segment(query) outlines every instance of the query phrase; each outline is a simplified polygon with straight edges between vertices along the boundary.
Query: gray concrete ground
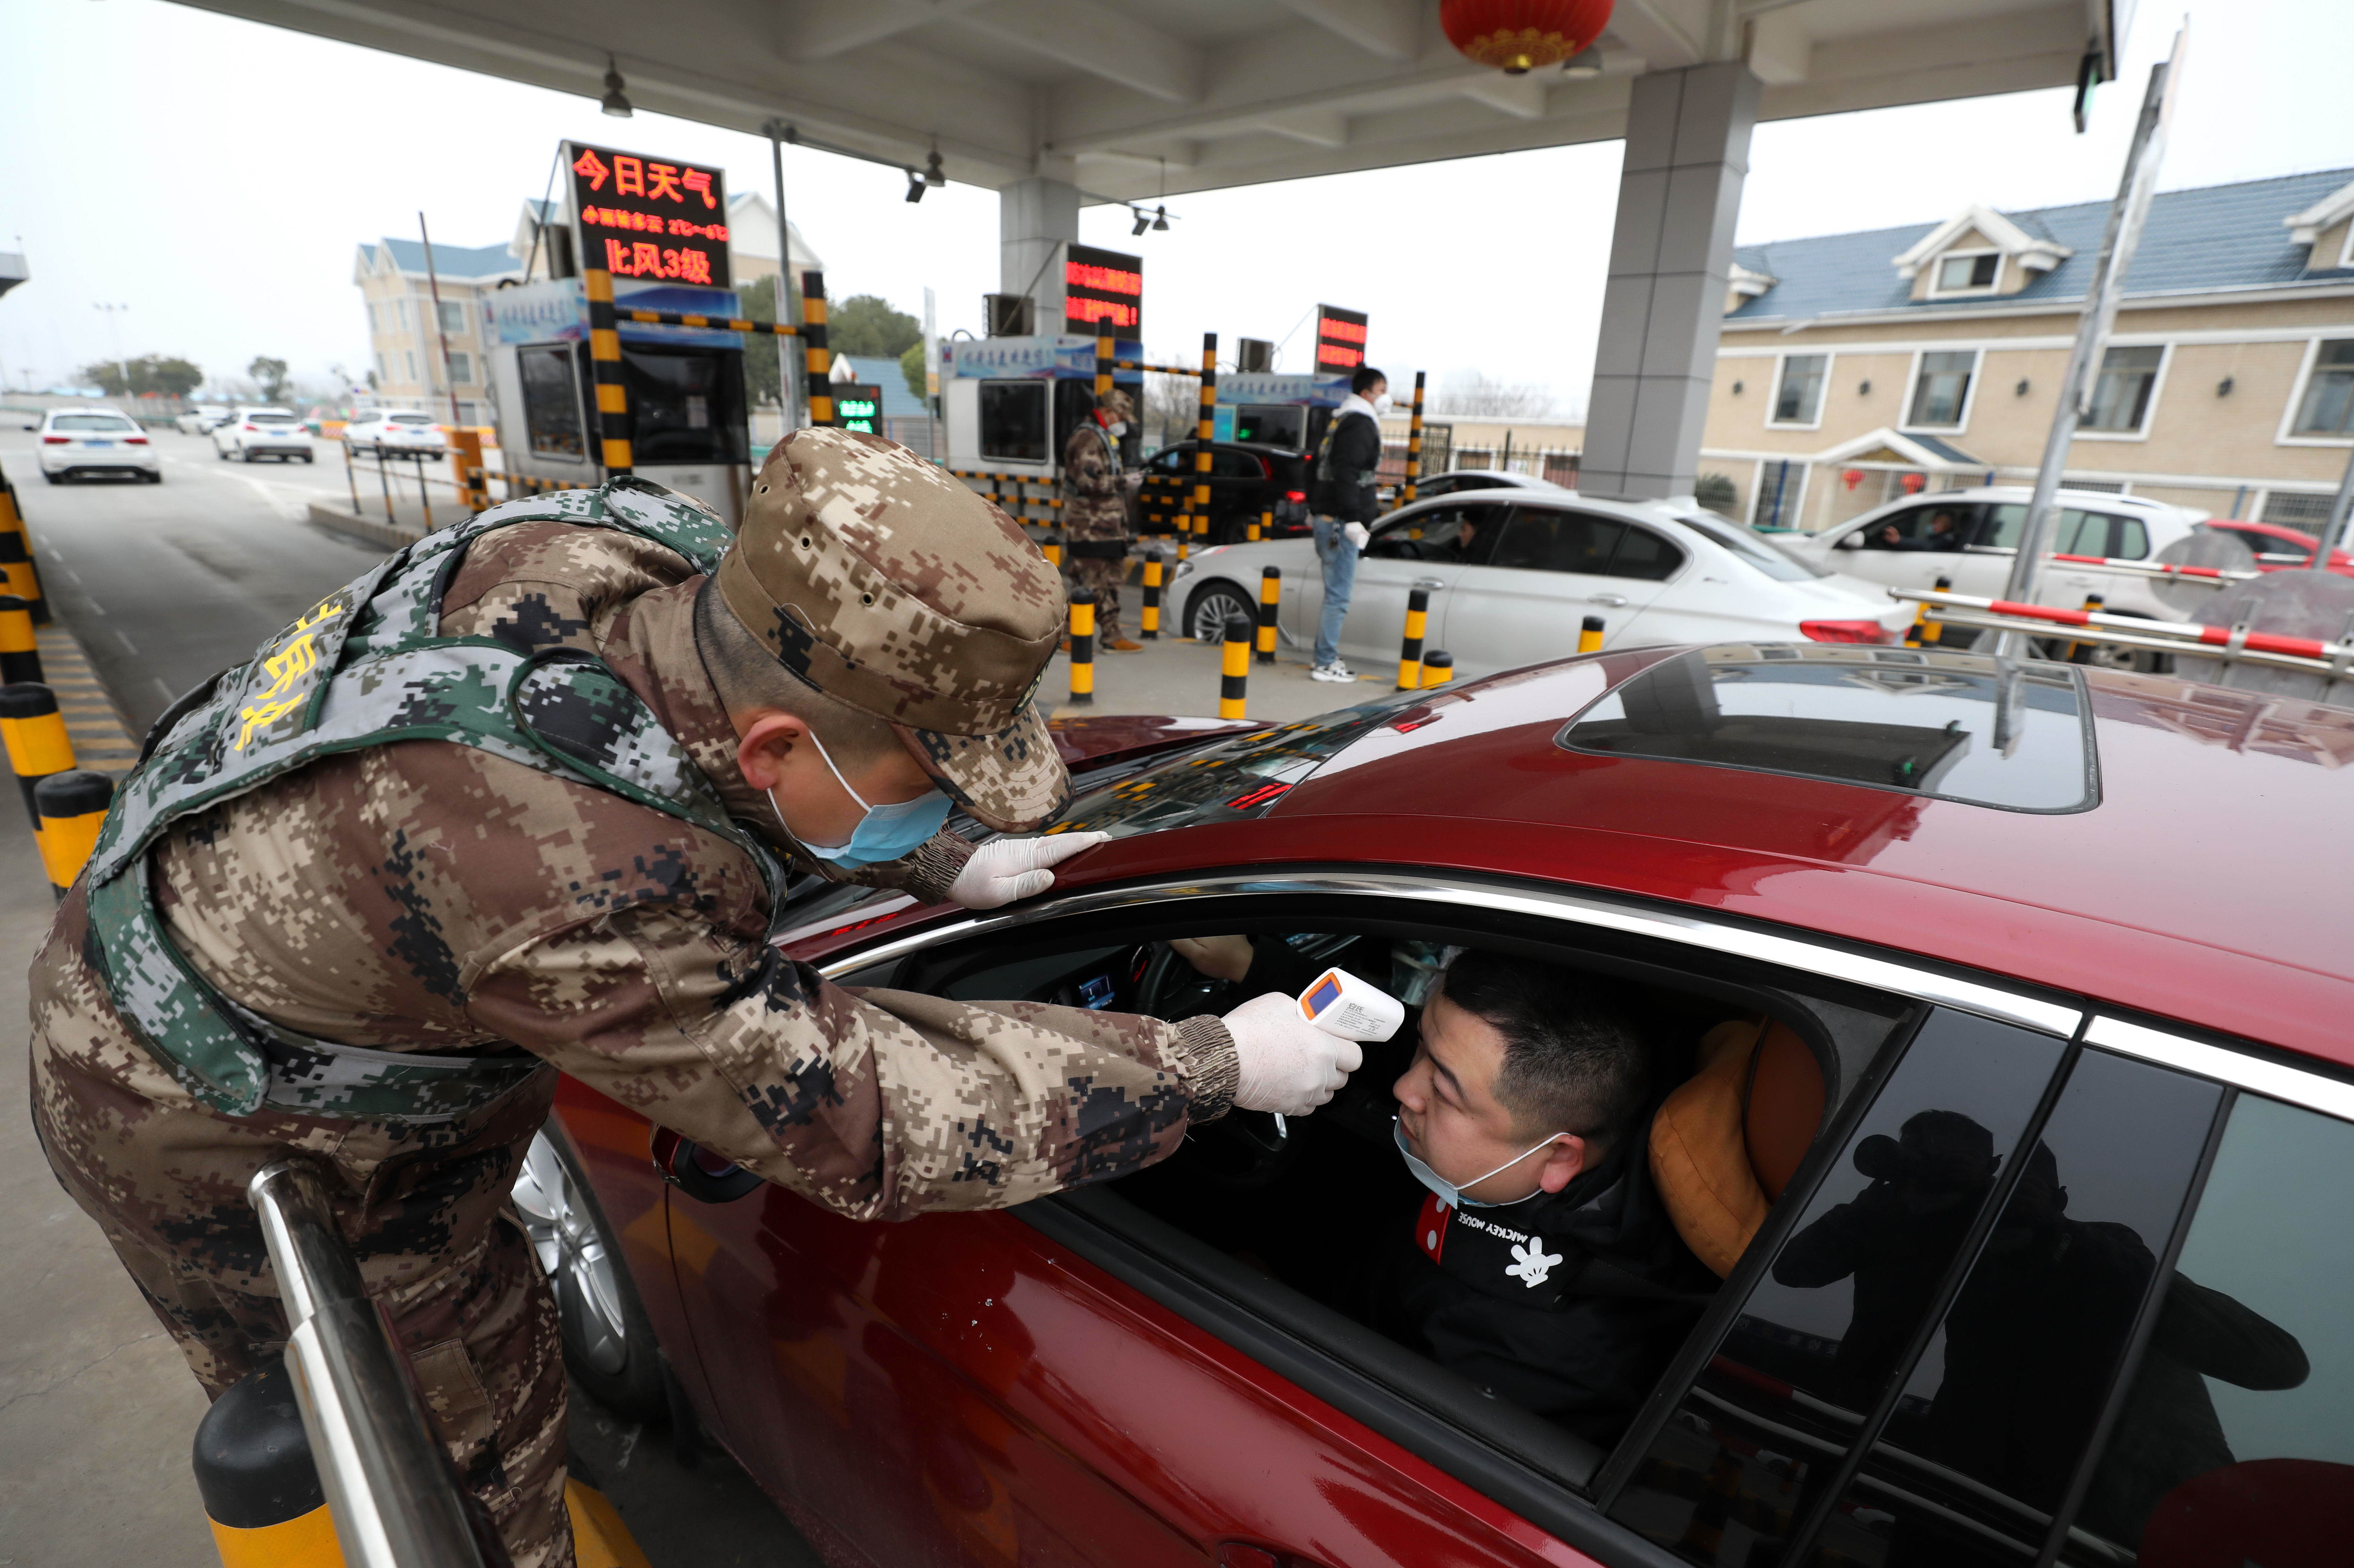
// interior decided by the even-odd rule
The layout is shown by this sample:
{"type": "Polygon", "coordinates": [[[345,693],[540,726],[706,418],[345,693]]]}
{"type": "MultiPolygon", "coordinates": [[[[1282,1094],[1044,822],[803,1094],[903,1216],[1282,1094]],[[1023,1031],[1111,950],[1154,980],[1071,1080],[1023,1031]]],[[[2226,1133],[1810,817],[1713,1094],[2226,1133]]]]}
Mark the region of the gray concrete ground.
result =
{"type": "MultiPolygon", "coordinates": [[[[27,1097],[26,973],[53,910],[31,832],[21,818],[0,810],[0,1565],[41,1563],[46,1568],[203,1568],[217,1563],[189,1469],[192,1439],[206,1404],[197,1385],[96,1229],[50,1176],[24,1109],[27,1097]]],[[[315,470],[216,464],[207,440],[157,432],[166,482],[48,486],[39,480],[26,437],[0,431],[0,464],[16,482],[48,593],[135,736],[179,692],[231,662],[382,554],[312,524],[308,507],[344,482],[329,451],[315,470]]],[[[716,1453],[684,1468],[665,1435],[620,1421],[574,1389],[571,1439],[657,1568],[748,1564],[803,1568],[818,1559],[738,1467],[716,1453]]]]}
{"type": "MultiPolygon", "coordinates": [[[[1070,700],[1069,658],[1058,654],[1039,690],[1051,715],[1149,714],[1180,716],[1216,716],[1219,707],[1224,647],[1165,636],[1135,653],[1097,653],[1093,703],[1080,705],[1070,700]]],[[[1274,665],[1253,662],[1247,686],[1246,717],[1282,722],[1310,716],[1391,690],[1394,681],[1394,665],[1376,672],[1360,668],[1354,684],[1312,682],[1309,649],[1278,646],[1274,665]]],[[[1131,604],[1139,595],[1129,588],[1131,604]]]]}

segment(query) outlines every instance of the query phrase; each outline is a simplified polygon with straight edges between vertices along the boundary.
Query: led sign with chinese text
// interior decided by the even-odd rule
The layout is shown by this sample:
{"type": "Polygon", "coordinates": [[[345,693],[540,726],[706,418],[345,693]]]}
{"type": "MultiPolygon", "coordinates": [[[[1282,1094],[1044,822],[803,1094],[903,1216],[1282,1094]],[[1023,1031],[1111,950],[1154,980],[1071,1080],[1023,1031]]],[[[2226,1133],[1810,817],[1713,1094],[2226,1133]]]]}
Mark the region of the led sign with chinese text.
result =
{"type": "Polygon", "coordinates": [[[1093,335],[1108,330],[1113,336],[1140,337],[1141,258],[1070,243],[1065,249],[1066,331],[1093,335]]]}
{"type": "Polygon", "coordinates": [[[1318,310],[1316,346],[1316,368],[1320,371],[1351,371],[1365,363],[1368,314],[1320,303],[1318,310]]]}
{"type": "Polygon", "coordinates": [[[882,387],[874,384],[839,383],[832,387],[836,424],[841,428],[872,434],[878,432],[882,408],[882,387]]]}
{"type": "Polygon", "coordinates": [[[730,288],[726,197],[721,171],[568,142],[564,149],[569,171],[577,252],[584,268],[603,269],[618,278],[648,279],[719,288],[730,288]]]}

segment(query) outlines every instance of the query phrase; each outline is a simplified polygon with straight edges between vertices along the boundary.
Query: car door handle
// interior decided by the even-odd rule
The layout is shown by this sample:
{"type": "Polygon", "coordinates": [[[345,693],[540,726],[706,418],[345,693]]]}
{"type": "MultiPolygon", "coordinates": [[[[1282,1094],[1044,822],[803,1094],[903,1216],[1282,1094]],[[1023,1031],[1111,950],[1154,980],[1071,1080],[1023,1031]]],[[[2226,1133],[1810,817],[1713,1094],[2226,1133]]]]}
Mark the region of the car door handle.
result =
{"type": "Polygon", "coordinates": [[[1433,577],[1416,578],[1412,586],[1418,588],[1437,590],[1445,588],[1447,585],[1447,580],[1433,577]]]}
{"type": "Polygon", "coordinates": [[[1614,593],[1601,593],[1590,597],[1587,602],[1608,607],[1624,607],[1630,602],[1626,596],[1614,593]]]}

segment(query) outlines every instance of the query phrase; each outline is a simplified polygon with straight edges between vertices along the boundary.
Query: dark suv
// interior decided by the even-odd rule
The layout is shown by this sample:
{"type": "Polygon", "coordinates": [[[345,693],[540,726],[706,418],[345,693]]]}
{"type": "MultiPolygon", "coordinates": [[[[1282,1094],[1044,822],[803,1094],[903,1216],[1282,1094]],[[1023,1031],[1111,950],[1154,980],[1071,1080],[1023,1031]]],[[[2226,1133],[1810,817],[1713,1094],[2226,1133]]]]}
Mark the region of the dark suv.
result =
{"type": "MultiPolygon", "coordinates": [[[[1270,443],[1213,441],[1210,446],[1212,463],[1207,481],[1210,491],[1208,543],[1240,543],[1248,537],[1248,525],[1272,514],[1273,537],[1299,536],[1310,532],[1307,495],[1313,458],[1270,443]]],[[[1143,482],[1131,506],[1131,525],[1140,535],[1174,532],[1178,517],[1190,514],[1196,482],[1195,455],[1199,443],[1190,440],[1164,449],[1144,462],[1143,482]]]]}

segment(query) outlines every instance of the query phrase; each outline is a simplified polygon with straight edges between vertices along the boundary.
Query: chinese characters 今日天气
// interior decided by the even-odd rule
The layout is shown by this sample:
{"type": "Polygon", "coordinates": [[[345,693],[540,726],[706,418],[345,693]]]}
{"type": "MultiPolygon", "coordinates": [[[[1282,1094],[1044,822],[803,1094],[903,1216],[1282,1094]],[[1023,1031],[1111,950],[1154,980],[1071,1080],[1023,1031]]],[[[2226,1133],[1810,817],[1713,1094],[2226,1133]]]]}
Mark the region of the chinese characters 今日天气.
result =
{"type": "Polygon", "coordinates": [[[609,175],[613,183],[612,196],[687,203],[689,196],[699,196],[705,209],[716,209],[719,204],[712,189],[713,175],[709,172],[668,164],[646,162],[633,155],[616,154],[610,167],[592,148],[584,148],[572,165],[573,172],[588,181],[589,190],[601,192],[609,175]]]}

